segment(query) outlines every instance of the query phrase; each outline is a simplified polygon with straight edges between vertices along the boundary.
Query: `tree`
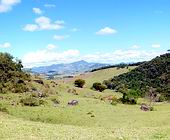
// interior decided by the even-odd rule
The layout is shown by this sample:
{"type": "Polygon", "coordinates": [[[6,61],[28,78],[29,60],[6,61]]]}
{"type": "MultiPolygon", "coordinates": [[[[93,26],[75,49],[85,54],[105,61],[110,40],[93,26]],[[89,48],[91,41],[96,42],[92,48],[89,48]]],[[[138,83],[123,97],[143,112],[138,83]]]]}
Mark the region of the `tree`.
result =
{"type": "Polygon", "coordinates": [[[150,87],[147,94],[146,93],[148,100],[149,98],[149,107],[153,107],[153,102],[155,102],[157,98],[157,96],[156,89],[155,89],[152,87],[150,87]]]}
{"type": "Polygon", "coordinates": [[[75,80],[74,84],[76,87],[83,88],[83,87],[85,84],[85,80],[81,79],[76,79],[78,80],[75,80]]]}
{"type": "Polygon", "coordinates": [[[96,82],[96,83],[93,84],[92,88],[93,88],[98,91],[103,92],[106,88],[106,86],[101,84],[101,83],[96,82]]]}
{"type": "Polygon", "coordinates": [[[16,92],[22,92],[27,90],[25,82],[26,80],[30,80],[30,76],[26,73],[22,71],[23,66],[21,61],[17,59],[14,59],[14,57],[8,53],[0,53],[0,91],[1,93],[9,91],[16,92]]]}

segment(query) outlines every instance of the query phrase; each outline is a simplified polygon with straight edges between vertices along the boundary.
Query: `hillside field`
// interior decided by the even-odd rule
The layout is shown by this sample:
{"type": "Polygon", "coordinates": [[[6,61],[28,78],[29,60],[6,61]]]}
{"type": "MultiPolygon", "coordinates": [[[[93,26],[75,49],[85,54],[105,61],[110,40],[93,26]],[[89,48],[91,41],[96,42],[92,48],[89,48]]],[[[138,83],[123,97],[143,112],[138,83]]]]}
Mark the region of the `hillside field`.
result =
{"type": "MultiPolygon", "coordinates": [[[[103,97],[113,95],[120,98],[122,95],[111,90],[107,90],[102,93],[90,89],[92,83],[111,78],[116,75],[129,71],[128,69],[114,69],[103,70],[88,74],[80,77],[86,80],[86,87],[82,89],[73,87],[73,81],[62,83],[61,81],[57,86],[53,86],[50,81],[43,81],[50,86],[50,90],[56,92],[44,98],[45,104],[40,106],[34,107],[23,106],[19,103],[18,103],[21,98],[25,97],[27,93],[23,94],[19,94],[9,93],[0,95],[0,109],[4,108],[8,110],[0,113],[0,139],[4,140],[9,139],[15,140],[19,139],[36,140],[46,140],[50,139],[61,140],[127,140],[170,140],[170,124],[169,120],[170,116],[170,104],[165,102],[159,103],[155,103],[154,111],[144,112],[140,110],[140,104],[143,102],[147,102],[147,100],[139,99],[137,105],[122,105],[124,104],[111,105],[109,101],[100,100],[103,97]],[[74,99],[80,102],[77,106],[68,106],[67,102],[74,99]],[[55,98],[61,102],[57,105],[51,100],[55,98]],[[67,92],[70,89],[76,89],[76,94],[67,92]]],[[[34,87],[41,89],[41,85],[34,83],[34,87]]]]}

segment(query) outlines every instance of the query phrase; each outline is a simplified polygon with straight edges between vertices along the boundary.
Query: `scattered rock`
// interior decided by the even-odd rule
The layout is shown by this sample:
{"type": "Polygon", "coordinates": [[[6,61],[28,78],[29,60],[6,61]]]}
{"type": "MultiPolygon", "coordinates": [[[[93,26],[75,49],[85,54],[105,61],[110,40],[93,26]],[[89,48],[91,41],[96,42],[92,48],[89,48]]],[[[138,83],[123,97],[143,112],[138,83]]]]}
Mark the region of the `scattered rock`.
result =
{"type": "Polygon", "coordinates": [[[79,102],[76,100],[72,100],[68,102],[68,105],[73,105],[71,106],[75,105],[78,105],[79,102]]]}
{"type": "Polygon", "coordinates": [[[149,111],[150,109],[150,107],[144,103],[142,103],[140,109],[144,111],[149,111]]]}

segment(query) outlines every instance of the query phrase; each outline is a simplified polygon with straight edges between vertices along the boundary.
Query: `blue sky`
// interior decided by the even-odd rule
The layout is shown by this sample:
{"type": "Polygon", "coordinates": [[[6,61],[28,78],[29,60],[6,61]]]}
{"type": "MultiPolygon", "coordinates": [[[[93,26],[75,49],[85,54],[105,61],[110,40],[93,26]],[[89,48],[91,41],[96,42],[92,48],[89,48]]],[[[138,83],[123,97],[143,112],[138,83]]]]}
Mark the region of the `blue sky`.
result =
{"type": "Polygon", "coordinates": [[[24,66],[29,67],[43,65],[49,65],[55,63],[67,63],[83,59],[90,62],[113,63],[138,61],[149,60],[154,57],[165,52],[169,49],[170,41],[170,0],[0,0],[0,52],[9,52],[14,56],[22,59],[24,66]]]}

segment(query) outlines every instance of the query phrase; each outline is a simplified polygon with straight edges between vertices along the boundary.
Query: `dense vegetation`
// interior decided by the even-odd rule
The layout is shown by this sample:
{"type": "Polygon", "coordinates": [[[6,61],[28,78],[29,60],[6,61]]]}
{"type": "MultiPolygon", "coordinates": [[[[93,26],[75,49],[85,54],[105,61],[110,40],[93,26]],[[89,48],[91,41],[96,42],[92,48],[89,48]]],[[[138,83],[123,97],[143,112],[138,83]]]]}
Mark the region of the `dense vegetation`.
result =
{"type": "Polygon", "coordinates": [[[4,93],[8,91],[17,92],[23,92],[28,90],[25,81],[26,81],[30,80],[30,76],[24,72],[22,70],[23,67],[21,61],[16,59],[14,59],[14,57],[7,53],[0,53],[0,93],[4,93]]]}
{"type": "Polygon", "coordinates": [[[166,53],[166,54],[159,56],[148,62],[146,62],[142,64],[136,68],[127,73],[116,76],[113,78],[107,81],[104,81],[105,85],[107,85],[108,88],[113,89],[119,91],[123,93],[128,93],[129,90],[133,90],[133,92],[136,91],[135,96],[138,94],[138,96],[145,96],[150,87],[152,87],[157,90],[156,91],[156,92],[165,98],[168,99],[170,98],[170,91],[169,78],[170,80],[169,73],[169,67],[168,62],[170,62],[170,53],[166,53]]]}

